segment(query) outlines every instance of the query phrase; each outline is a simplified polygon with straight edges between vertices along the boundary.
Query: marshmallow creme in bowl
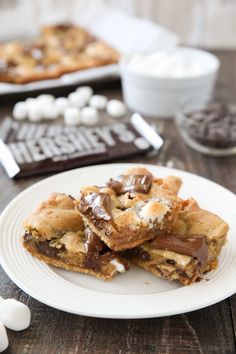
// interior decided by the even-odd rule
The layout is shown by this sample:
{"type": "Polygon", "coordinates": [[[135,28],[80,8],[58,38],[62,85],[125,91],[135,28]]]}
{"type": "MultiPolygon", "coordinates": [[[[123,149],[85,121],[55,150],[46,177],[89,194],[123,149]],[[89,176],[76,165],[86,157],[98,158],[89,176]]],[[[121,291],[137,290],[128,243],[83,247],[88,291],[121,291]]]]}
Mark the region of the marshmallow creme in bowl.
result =
{"type": "Polygon", "coordinates": [[[178,111],[185,112],[203,108],[210,99],[211,99],[220,64],[218,59],[213,55],[205,51],[184,47],[180,47],[172,51],[160,51],[150,54],[135,54],[128,58],[123,58],[120,63],[123,93],[125,102],[130,109],[139,113],[153,117],[173,117],[178,111]]]}

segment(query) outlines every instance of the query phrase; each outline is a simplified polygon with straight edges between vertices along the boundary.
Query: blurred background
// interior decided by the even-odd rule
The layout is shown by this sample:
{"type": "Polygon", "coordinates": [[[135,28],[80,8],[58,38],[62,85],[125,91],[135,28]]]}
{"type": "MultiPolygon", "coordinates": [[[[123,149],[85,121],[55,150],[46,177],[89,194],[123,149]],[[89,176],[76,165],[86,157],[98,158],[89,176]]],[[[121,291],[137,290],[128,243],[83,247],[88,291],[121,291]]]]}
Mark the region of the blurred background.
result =
{"type": "Polygon", "coordinates": [[[182,43],[188,45],[212,49],[232,49],[236,48],[236,1],[232,0],[142,0],[0,0],[0,40],[5,40],[30,37],[35,35],[43,24],[61,21],[69,21],[80,22],[81,18],[85,16],[87,11],[96,11],[102,4],[111,5],[127,13],[153,21],[179,34],[182,43]]]}

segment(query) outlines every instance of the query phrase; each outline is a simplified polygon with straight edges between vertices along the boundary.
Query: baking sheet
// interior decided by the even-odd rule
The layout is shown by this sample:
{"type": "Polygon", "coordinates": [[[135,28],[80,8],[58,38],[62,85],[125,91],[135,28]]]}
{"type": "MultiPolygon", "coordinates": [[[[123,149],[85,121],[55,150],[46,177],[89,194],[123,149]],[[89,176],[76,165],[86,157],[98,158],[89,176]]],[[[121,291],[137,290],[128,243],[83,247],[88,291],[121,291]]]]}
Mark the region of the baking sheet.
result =
{"type": "Polygon", "coordinates": [[[85,82],[90,81],[108,78],[114,78],[119,77],[119,73],[118,64],[110,64],[112,65],[107,65],[99,67],[88,69],[62,75],[60,78],[47,80],[43,80],[32,82],[25,84],[16,84],[0,83],[0,95],[11,93],[19,93],[31,91],[36,90],[42,90],[51,88],[69,86],[75,84],[81,84],[85,82]]]}

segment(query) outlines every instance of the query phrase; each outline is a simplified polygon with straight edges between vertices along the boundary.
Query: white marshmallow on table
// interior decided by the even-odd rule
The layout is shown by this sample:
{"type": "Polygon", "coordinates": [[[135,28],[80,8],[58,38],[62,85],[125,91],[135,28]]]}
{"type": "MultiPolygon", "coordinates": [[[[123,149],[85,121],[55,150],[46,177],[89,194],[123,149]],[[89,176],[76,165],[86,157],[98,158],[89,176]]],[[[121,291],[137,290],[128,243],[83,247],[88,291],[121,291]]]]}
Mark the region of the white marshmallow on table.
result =
{"type": "Polygon", "coordinates": [[[55,107],[58,115],[62,115],[67,107],[69,106],[69,102],[67,98],[65,97],[60,97],[55,99],[55,107]]]}
{"type": "Polygon", "coordinates": [[[81,122],[85,125],[96,125],[94,124],[98,123],[99,119],[97,110],[93,107],[83,107],[81,111],[81,122]]]}
{"type": "Polygon", "coordinates": [[[30,97],[25,100],[25,104],[28,106],[35,103],[36,102],[36,98],[32,98],[30,97]]]}
{"type": "Polygon", "coordinates": [[[14,105],[13,112],[13,118],[17,120],[23,120],[27,118],[27,107],[26,102],[21,101],[23,102],[18,102],[14,105]]]}
{"type": "Polygon", "coordinates": [[[64,112],[64,121],[66,125],[71,125],[69,126],[77,125],[81,123],[81,119],[80,110],[78,108],[74,107],[68,107],[64,112]]]}
{"type": "Polygon", "coordinates": [[[121,101],[120,100],[112,99],[107,104],[107,105],[106,109],[108,114],[113,117],[119,117],[124,116],[126,112],[126,108],[125,104],[121,101]]]}
{"type": "Polygon", "coordinates": [[[4,325],[0,321],[0,352],[1,352],[5,351],[8,347],[9,346],[9,342],[6,330],[4,325]]]}
{"type": "Polygon", "coordinates": [[[31,315],[30,309],[24,304],[14,299],[7,299],[3,301],[2,301],[0,305],[0,321],[8,328],[15,331],[20,331],[25,329],[29,327],[30,323],[31,315]]]}
{"type": "Polygon", "coordinates": [[[50,120],[54,120],[58,118],[59,116],[58,112],[56,108],[55,103],[51,104],[46,104],[41,107],[42,115],[43,119],[50,120]]]}
{"type": "Polygon", "coordinates": [[[27,115],[28,115],[28,119],[33,122],[40,122],[43,118],[42,109],[42,105],[35,99],[30,98],[25,101],[26,105],[27,115]]]}
{"type": "Polygon", "coordinates": [[[89,86],[81,86],[77,88],[76,91],[77,92],[86,99],[87,103],[88,101],[93,94],[93,89],[89,86]]]}
{"type": "Polygon", "coordinates": [[[54,102],[55,98],[53,95],[49,94],[42,94],[38,96],[37,99],[40,103],[45,104],[52,104],[54,102]]]}
{"type": "Polygon", "coordinates": [[[94,95],[90,98],[89,103],[90,106],[95,108],[99,110],[104,110],[106,107],[107,102],[107,98],[105,96],[101,95],[94,95]]]}
{"type": "Polygon", "coordinates": [[[68,97],[69,103],[72,106],[80,108],[84,107],[87,103],[87,98],[83,96],[83,94],[78,93],[80,92],[73,92],[71,93],[70,93],[68,97]]]}
{"type": "Polygon", "coordinates": [[[145,150],[150,147],[150,145],[145,138],[141,137],[137,137],[134,141],[134,145],[137,147],[141,150],[145,150]]]}

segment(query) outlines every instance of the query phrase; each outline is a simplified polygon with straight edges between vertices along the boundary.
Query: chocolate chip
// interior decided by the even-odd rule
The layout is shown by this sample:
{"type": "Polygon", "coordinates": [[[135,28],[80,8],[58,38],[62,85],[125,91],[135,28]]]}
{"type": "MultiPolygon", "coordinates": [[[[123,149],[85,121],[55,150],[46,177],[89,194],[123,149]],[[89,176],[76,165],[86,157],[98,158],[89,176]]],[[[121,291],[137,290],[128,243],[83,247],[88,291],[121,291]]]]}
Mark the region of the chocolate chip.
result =
{"type": "Polygon", "coordinates": [[[166,259],[166,263],[171,265],[175,265],[176,264],[175,260],[170,259],[166,259]]]}
{"type": "Polygon", "coordinates": [[[191,138],[206,146],[217,148],[227,148],[236,145],[236,104],[230,105],[227,107],[218,102],[211,102],[205,109],[186,114],[186,118],[184,122],[183,120],[182,126],[187,132],[191,138]]]}
{"type": "Polygon", "coordinates": [[[49,244],[49,241],[44,241],[42,242],[37,242],[37,247],[40,252],[48,256],[55,257],[56,257],[59,251],[57,248],[53,247],[52,248],[49,244]]]}
{"type": "Polygon", "coordinates": [[[140,247],[135,247],[137,248],[130,249],[122,252],[122,255],[126,257],[126,258],[130,258],[135,257],[145,261],[150,259],[150,257],[149,253],[140,247]]]}

